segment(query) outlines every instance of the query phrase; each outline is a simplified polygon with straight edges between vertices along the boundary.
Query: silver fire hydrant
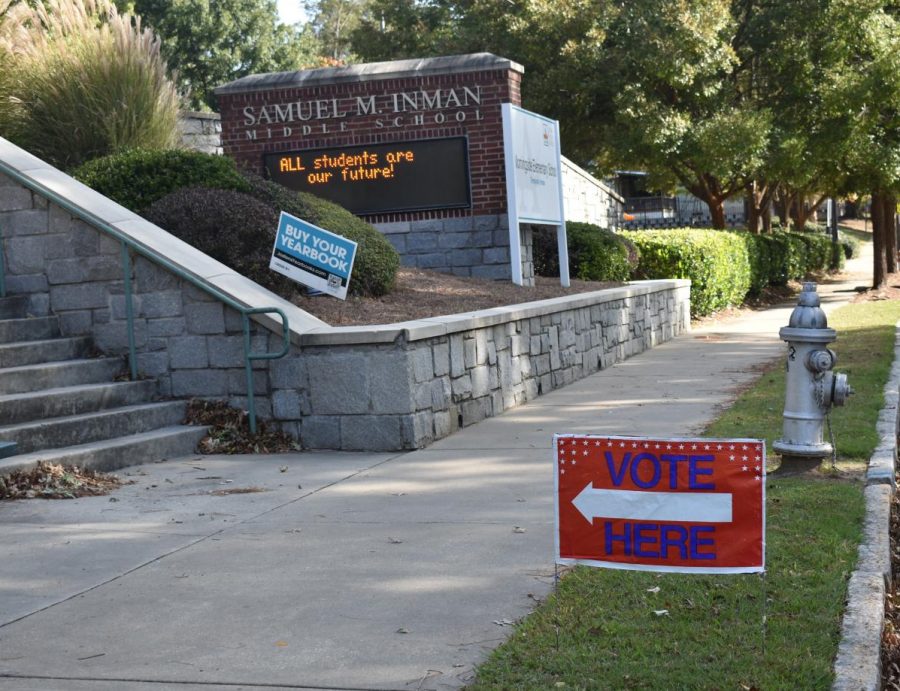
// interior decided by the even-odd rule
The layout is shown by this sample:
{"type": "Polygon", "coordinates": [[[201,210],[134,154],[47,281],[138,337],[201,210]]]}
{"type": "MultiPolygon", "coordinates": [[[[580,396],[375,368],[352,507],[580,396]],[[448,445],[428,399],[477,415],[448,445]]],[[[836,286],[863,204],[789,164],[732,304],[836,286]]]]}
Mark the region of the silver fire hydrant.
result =
{"type": "Polygon", "coordinates": [[[824,458],[833,453],[833,445],[824,439],[824,424],[832,406],[842,406],[853,392],[848,383],[846,374],[832,372],[838,356],[826,345],[836,340],[837,335],[834,329],[828,328],[826,316],[820,305],[815,283],[804,283],[798,302],[789,319],[789,325],[780,329],[779,335],[787,344],[785,408],[783,414],[783,437],[774,443],[773,449],[783,457],[779,472],[801,472],[816,468],[824,458]]]}

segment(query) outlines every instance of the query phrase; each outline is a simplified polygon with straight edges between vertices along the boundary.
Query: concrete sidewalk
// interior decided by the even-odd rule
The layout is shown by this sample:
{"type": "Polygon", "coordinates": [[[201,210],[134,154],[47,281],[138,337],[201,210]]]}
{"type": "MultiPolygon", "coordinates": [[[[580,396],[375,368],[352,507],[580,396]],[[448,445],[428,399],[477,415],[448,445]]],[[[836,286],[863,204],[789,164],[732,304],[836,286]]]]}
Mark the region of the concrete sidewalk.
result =
{"type": "MultiPolygon", "coordinates": [[[[474,666],[510,633],[509,623],[527,614],[553,587],[552,434],[562,432],[661,435],[696,435],[762,367],[784,353],[776,331],[787,322],[790,305],[711,324],[515,410],[462,430],[422,451],[403,454],[304,453],[280,456],[190,457],[126,470],[133,483],[110,496],[62,502],[23,501],[0,504],[0,690],[115,690],[239,688],[370,689],[451,689],[470,681],[474,666]]],[[[852,264],[849,279],[819,288],[829,309],[842,304],[869,281],[871,254],[852,264]]]]}

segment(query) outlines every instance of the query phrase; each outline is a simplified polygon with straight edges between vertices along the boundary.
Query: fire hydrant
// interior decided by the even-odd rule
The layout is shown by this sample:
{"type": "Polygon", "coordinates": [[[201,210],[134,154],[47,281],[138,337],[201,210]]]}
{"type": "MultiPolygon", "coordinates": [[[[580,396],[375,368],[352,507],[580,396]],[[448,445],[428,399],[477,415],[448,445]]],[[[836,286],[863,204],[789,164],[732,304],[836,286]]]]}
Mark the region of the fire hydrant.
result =
{"type": "Polygon", "coordinates": [[[837,335],[834,329],[828,328],[826,316],[820,305],[815,283],[804,283],[798,302],[789,319],[789,325],[780,329],[778,336],[788,344],[786,367],[786,390],[783,417],[783,437],[774,443],[773,449],[783,457],[779,473],[802,472],[816,468],[825,457],[834,453],[833,445],[824,439],[824,424],[832,406],[842,406],[853,392],[848,383],[846,374],[832,372],[838,356],[826,345],[836,340],[837,335]]]}

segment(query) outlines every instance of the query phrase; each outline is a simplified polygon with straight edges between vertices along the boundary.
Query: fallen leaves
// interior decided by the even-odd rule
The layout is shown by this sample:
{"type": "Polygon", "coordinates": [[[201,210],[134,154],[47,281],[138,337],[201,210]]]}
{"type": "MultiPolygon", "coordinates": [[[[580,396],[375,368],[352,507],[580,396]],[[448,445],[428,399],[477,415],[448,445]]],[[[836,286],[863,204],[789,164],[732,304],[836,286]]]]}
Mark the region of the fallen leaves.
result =
{"type": "MultiPolygon", "coordinates": [[[[301,448],[298,442],[283,432],[269,429],[262,420],[257,423],[257,435],[249,433],[248,412],[229,407],[226,402],[192,399],[187,406],[185,424],[204,425],[211,427],[206,435],[197,446],[201,454],[283,453],[299,451],[301,448]]],[[[288,466],[283,466],[282,472],[286,472],[288,466]]]]}
{"type": "Polygon", "coordinates": [[[67,467],[46,462],[39,462],[37,466],[30,470],[16,471],[6,476],[0,476],[0,499],[27,499],[34,498],[57,499],[70,499],[78,497],[103,495],[124,484],[117,476],[75,466],[67,467]]]}

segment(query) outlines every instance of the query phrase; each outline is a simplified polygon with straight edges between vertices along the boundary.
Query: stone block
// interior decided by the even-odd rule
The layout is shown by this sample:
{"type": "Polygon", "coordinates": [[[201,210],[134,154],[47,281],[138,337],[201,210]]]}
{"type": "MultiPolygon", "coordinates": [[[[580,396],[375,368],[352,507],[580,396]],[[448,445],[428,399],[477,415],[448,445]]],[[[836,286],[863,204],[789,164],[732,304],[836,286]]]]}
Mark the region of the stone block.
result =
{"type": "Polygon", "coordinates": [[[341,449],[340,416],[326,416],[310,415],[302,418],[300,425],[300,438],[302,447],[312,449],[341,449]]]}
{"type": "Polygon", "coordinates": [[[301,403],[301,397],[298,391],[291,389],[284,389],[273,392],[271,397],[273,414],[274,418],[281,420],[298,420],[302,418],[301,403]]]}
{"type": "Polygon", "coordinates": [[[434,429],[435,439],[440,439],[448,436],[456,431],[457,427],[457,422],[456,415],[451,411],[434,412],[434,429]]]}
{"type": "Polygon", "coordinates": [[[28,296],[27,314],[37,316],[45,316],[50,313],[49,306],[49,295],[45,293],[33,293],[28,296]]]}
{"type": "Polygon", "coordinates": [[[494,248],[494,234],[490,231],[477,231],[470,234],[470,238],[469,247],[486,248],[494,248]]]}
{"type": "Polygon", "coordinates": [[[19,186],[4,186],[0,188],[0,212],[5,212],[32,209],[33,205],[32,193],[29,189],[19,186]]]}
{"type": "Polygon", "coordinates": [[[435,376],[440,377],[447,375],[450,371],[450,352],[449,341],[435,344],[432,348],[434,371],[435,376]]]}
{"type": "Polygon", "coordinates": [[[174,317],[172,318],[165,318],[148,320],[148,336],[151,338],[163,338],[186,335],[186,325],[184,317],[174,317]]]}
{"type": "Polygon", "coordinates": [[[18,236],[27,236],[49,233],[48,211],[39,209],[25,209],[27,210],[12,211],[0,214],[0,228],[2,228],[6,237],[18,236]]]}
{"type": "MultiPolygon", "coordinates": [[[[42,236],[27,236],[25,237],[12,237],[6,240],[5,246],[7,267],[10,274],[32,274],[44,271],[46,238],[42,236]]],[[[4,226],[0,222],[0,227],[4,226]]]]}
{"type": "Polygon", "coordinates": [[[481,215],[474,217],[473,222],[474,229],[477,231],[491,231],[496,230],[499,226],[499,217],[496,215],[481,215]]]}
{"type": "Polygon", "coordinates": [[[78,258],[71,258],[67,259],[58,259],[45,262],[48,282],[52,285],[78,283],[84,282],[86,275],[86,263],[84,259],[78,258]]]}
{"type": "Polygon", "coordinates": [[[454,218],[443,220],[443,228],[445,232],[455,233],[474,230],[474,222],[472,217],[464,217],[460,218],[454,218]]]}
{"type": "Polygon", "coordinates": [[[437,269],[449,266],[449,259],[447,255],[441,252],[436,253],[420,254],[414,256],[415,265],[419,268],[430,269],[437,269]]]}
{"type": "Polygon", "coordinates": [[[207,345],[209,356],[209,366],[219,368],[241,368],[245,366],[244,355],[244,345],[242,336],[215,336],[207,338],[207,345]]]}
{"type": "Polygon", "coordinates": [[[407,252],[411,254],[421,254],[433,252],[439,247],[439,233],[435,232],[411,232],[407,237],[407,252]]]}
{"type": "MultiPolygon", "coordinates": [[[[413,367],[410,361],[410,353],[397,351],[393,352],[379,352],[370,354],[367,365],[355,373],[357,377],[368,377],[368,411],[377,414],[398,414],[411,413],[415,411],[413,380],[413,367]]],[[[429,361],[431,356],[430,349],[424,348],[420,351],[426,354],[429,361]]]]}
{"type": "Polygon", "coordinates": [[[381,223],[374,224],[372,225],[380,232],[386,235],[400,234],[409,233],[411,229],[411,223],[407,221],[403,222],[381,223]]]}
{"type": "Polygon", "coordinates": [[[362,354],[344,353],[335,353],[307,358],[311,410],[317,415],[355,415],[368,413],[370,401],[369,380],[366,374],[371,363],[369,358],[362,354]]]}
{"type": "Polygon", "coordinates": [[[470,375],[472,382],[472,397],[477,398],[485,396],[490,392],[490,368],[485,365],[480,365],[472,369],[470,375]]]}
{"type": "MultiPolygon", "coordinates": [[[[105,324],[98,324],[94,322],[93,333],[95,344],[101,351],[109,353],[123,353],[129,348],[128,330],[126,322],[113,322],[105,324]]],[[[137,348],[143,348],[147,342],[147,331],[145,323],[139,321],[134,323],[134,340],[137,348]]]]}
{"type": "Polygon", "coordinates": [[[446,409],[450,406],[452,398],[452,388],[448,377],[442,377],[433,381],[430,386],[431,400],[431,407],[435,410],[442,410],[446,409]]]}
{"type": "Polygon", "coordinates": [[[404,416],[400,419],[401,427],[402,448],[411,449],[416,449],[425,447],[432,443],[435,439],[434,430],[434,419],[432,411],[423,411],[408,416],[404,416]]]}
{"type": "Polygon", "coordinates": [[[454,400],[470,397],[472,392],[472,381],[470,375],[466,374],[466,375],[451,380],[451,389],[454,400]]]}
{"type": "Polygon", "coordinates": [[[73,336],[89,334],[92,330],[93,324],[92,312],[88,310],[82,311],[70,311],[59,315],[60,332],[65,336],[73,336]]]}
{"type": "Polygon", "coordinates": [[[142,257],[135,257],[133,262],[136,286],[140,292],[154,292],[176,290],[180,290],[180,280],[177,276],[161,266],[142,257]]]}
{"type": "MultiPolygon", "coordinates": [[[[246,396],[247,388],[246,370],[242,369],[214,370],[209,371],[219,371],[227,373],[227,384],[229,394],[246,396]]],[[[262,371],[252,370],[252,379],[253,391],[257,399],[268,396],[268,377],[266,371],[262,371]]]]}
{"type": "Polygon", "coordinates": [[[510,261],[509,250],[507,247],[503,247],[499,248],[495,247],[489,247],[483,251],[483,260],[485,264],[499,264],[508,265],[510,261]]]}
{"type": "Polygon", "coordinates": [[[432,380],[434,376],[434,371],[433,358],[431,348],[423,344],[411,351],[411,356],[414,381],[417,383],[427,382],[432,380]]]}
{"type": "Polygon", "coordinates": [[[410,232],[414,234],[427,232],[432,233],[441,233],[444,229],[444,225],[442,221],[438,219],[428,219],[424,220],[412,221],[410,224],[410,232]]]}
{"type": "Polygon", "coordinates": [[[451,266],[455,267],[460,266],[470,267],[482,264],[482,250],[478,249],[459,249],[454,251],[450,254],[451,266]]]}
{"type": "Polygon", "coordinates": [[[471,337],[466,337],[463,343],[465,365],[466,369],[470,369],[476,365],[476,348],[475,339],[471,337]]]}
{"type": "Polygon", "coordinates": [[[156,352],[140,353],[137,356],[137,367],[140,374],[154,378],[158,377],[169,370],[168,352],[164,350],[156,352]]]}
{"type": "Polygon", "coordinates": [[[176,370],[171,373],[172,393],[175,397],[188,397],[192,396],[205,397],[226,396],[229,392],[228,378],[226,370],[197,369],[193,370],[176,370]]]}
{"type": "Polygon", "coordinates": [[[225,329],[223,305],[217,301],[208,303],[196,303],[184,305],[184,313],[189,333],[198,334],[219,334],[224,333],[225,329]]]}
{"type": "Polygon", "coordinates": [[[438,246],[443,249],[457,249],[469,247],[474,247],[471,241],[472,237],[472,232],[444,232],[439,237],[439,241],[438,246]]]}
{"type": "Polygon", "coordinates": [[[399,450],[403,448],[403,440],[401,435],[400,416],[392,415],[343,415],[341,419],[341,449],[351,451],[380,451],[399,450]]]}
{"type": "Polygon", "coordinates": [[[402,254],[407,251],[406,235],[400,234],[392,234],[385,236],[398,253],[402,254]]]}
{"type": "Polygon", "coordinates": [[[463,426],[468,426],[492,416],[492,402],[490,396],[486,396],[481,398],[468,400],[461,403],[460,407],[463,420],[463,426]]]}
{"type": "Polygon", "coordinates": [[[511,274],[510,267],[507,265],[495,264],[497,265],[480,265],[471,267],[471,277],[493,280],[511,280],[511,274]]]}
{"type": "Polygon", "coordinates": [[[50,291],[52,309],[56,312],[87,309],[106,308],[108,304],[108,297],[107,286],[94,283],[92,284],[79,284],[53,287],[50,291]]]}
{"type": "Polygon", "coordinates": [[[202,336],[183,336],[174,338],[169,341],[170,364],[173,369],[193,369],[204,368],[209,365],[209,357],[207,347],[207,339],[202,336]]]}
{"type": "Polygon", "coordinates": [[[284,388],[306,389],[308,385],[306,371],[306,364],[303,356],[298,356],[290,353],[283,358],[271,361],[269,367],[273,388],[279,389],[284,388]]]}
{"type": "Polygon", "coordinates": [[[463,338],[462,334],[454,334],[450,336],[449,346],[450,354],[450,375],[455,378],[463,375],[466,371],[465,358],[465,352],[463,338]]]}

